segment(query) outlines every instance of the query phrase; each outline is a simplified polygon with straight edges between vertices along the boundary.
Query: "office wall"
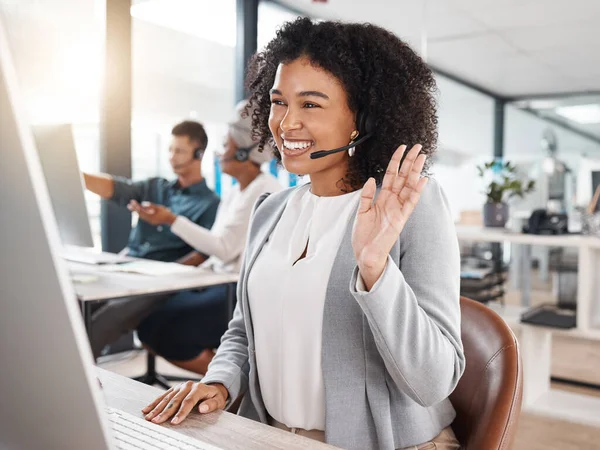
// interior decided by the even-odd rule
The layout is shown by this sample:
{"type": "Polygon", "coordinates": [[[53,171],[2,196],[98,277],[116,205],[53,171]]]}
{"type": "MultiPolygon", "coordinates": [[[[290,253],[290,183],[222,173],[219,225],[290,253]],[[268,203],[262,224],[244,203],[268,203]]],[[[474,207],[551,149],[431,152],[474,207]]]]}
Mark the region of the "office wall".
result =
{"type": "Polygon", "coordinates": [[[483,186],[477,175],[476,166],[493,158],[493,142],[494,102],[492,98],[439,75],[436,78],[439,91],[438,107],[439,123],[439,147],[432,173],[442,185],[448,197],[454,218],[458,221],[461,210],[471,210],[480,211],[486,199],[482,193],[483,186]]]}
{"type": "Polygon", "coordinates": [[[103,16],[96,0],[81,0],[74,2],[67,0],[0,0],[0,16],[5,27],[17,74],[28,120],[35,123],[69,123],[73,121],[98,121],[98,99],[101,74],[101,62],[103,35],[103,16]]]}
{"type": "Polygon", "coordinates": [[[185,119],[197,120],[205,126],[209,141],[203,162],[203,172],[210,187],[215,187],[214,154],[221,149],[227,122],[231,119],[234,100],[234,84],[235,62],[234,48],[178,31],[134,18],[132,39],[133,71],[132,152],[132,175],[135,180],[156,176],[168,178],[174,177],[167,159],[173,125],[185,119]]]}
{"type": "Polygon", "coordinates": [[[226,122],[230,117],[234,100],[233,91],[235,68],[234,48],[213,42],[160,26],[134,19],[132,40],[133,70],[133,120],[156,125],[175,122],[193,113],[200,121],[226,122]]]}
{"type": "MultiPolygon", "coordinates": [[[[493,99],[441,76],[437,76],[439,91],[439,157],[433,169],[434,176],[439,179],[449,198],[453,214],[457,221],[461,210],[481,210],[485,197],[481,192],[484,187],[476,172],[476,165],[493,159],[493,143],[494,103],[493,99]]],[[[579,189],[578,204],[586,204],[591,193],[584,192],[587,180],[581,180],[579,174],[582,163],[600,165],[600,145],[595,142],[562,127],[557,126],[511,105],[506,105],[504,147],[504,159],[516,163],[520,174],[538,181],[538,188],[523,200],[514,199],[511,203],[514,211],[529,211],[535,208],[545,207],[543,200],[545,194],[542,184],[542,161],[546,154],[541,145],[541,140],[545,130],[550,129],[556,134],[558,141],[558,158],[566,163],[577,177],[575,182],[580,188],[572,187],[571,180],[567,182],[567,195],[571,198],[579,189]]]]}
{"type": "MultiPolygon", "coordinates": [[[[29,122],[33,124],[76,123],[74,135],[80,166],[84,170],[97,171],[99,166],[99,134],[98,130],[100,81],[102,76],[103,6],[99,0],[0,0],[0,18],[5,28],[18,79],[24,112],[29,122]]],[[[91,220],[92,230],[99,246],[99,202],[93,194],[85,193],[91,220]]]]}

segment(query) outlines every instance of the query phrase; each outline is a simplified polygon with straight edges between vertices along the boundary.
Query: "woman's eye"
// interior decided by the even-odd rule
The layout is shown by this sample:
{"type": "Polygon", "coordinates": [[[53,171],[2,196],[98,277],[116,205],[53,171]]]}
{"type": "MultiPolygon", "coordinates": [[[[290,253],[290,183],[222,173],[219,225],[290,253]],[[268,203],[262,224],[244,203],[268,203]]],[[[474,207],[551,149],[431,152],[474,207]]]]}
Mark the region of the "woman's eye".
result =
{"type": "Polygon", "coordinates": [[[310,102],[306,102],[304,105],[305,108],[317,108],[320,106],[318,105],[310,102]]]}
{"type": "Polygon", "coordinates": [[[278,99],[274,99],[270,102],[274,105],[285,105],[283,101],[278,99]]]}

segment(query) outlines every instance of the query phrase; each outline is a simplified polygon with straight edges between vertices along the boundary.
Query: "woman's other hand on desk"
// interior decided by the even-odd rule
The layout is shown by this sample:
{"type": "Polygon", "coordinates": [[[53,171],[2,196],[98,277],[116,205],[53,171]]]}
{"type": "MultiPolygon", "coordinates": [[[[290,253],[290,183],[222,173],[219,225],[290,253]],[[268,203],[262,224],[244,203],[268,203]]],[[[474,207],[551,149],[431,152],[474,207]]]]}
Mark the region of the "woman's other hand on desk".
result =
{"type": "Polygon", "coordinates": [[[178,216],[172,213],[170,209],[164,206],[147,202],[138,203],[136,200],[131,200],[128,206],[129,210],[138,214],[141,219],[155,226],[162,225],[172,225],[178,216]]]}
{"type": "Polygon", "coordinates": [[[203,414],[212,412],[219,409],[224,409],[229,394],[226,388],[221,384],[211,384],[209,385],[189,381],[171,388],[142,410],[145,415],[145,419],[154,423],[161,424],[173,417],[171,424],[178,424],[182,422],[199,402],[198,411],[203,414]]]}
{"type": "Polygon", "coordinates": [[[427,178],[422,178],[421,173],[425,163],[426,155],[420,153],[422,146],[418,145],[413,146],[406,156],[400,168],[400,163],[407,146],[402,145],[394,153],[384,176],[381,189],[375,200],[376,186],[375,180],[371,178],[365,183],[361,195],[360,204],[355,221],[352,239],[352,245],[361,276],[369,291],[383,273],[390,250],[397,240],[407,221],[414,209],[427,182],[427,178]]]}

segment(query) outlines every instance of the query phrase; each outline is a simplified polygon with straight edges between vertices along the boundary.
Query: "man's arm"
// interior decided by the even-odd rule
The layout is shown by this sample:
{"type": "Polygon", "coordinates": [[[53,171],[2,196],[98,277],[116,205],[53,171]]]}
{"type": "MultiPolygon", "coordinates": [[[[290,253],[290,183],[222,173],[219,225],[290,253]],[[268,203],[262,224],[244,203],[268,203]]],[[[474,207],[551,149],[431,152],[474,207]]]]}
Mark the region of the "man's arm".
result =
{"type": "Polygon", "coordinates": [[[125,177],[115,176],[104,174],[93,175],[88,173],[83,173],[85,185],[88,190],[97,194],[104,199],[114,201],[117,205],[125,207],[133,200],[140,202],[153,199],[152,192],[155,192],[158,184],[164,180],[158,178],[154,178],[146,180],[136,181],[135,182],[125,177]]]}
{"type": "Polygon", "coordinates": [[[203,263],[207,258],[203,255],[196,251],[192,251],[186,255],[176,261],[177,263],[185,265],[193,266],[197,266],[203,263]]]}
{"type": "Polygon", "coordinates": [[[83,173],[84,180],[86,189],[100,196],[105,199],[111,199],[114,193],[114,181],[113,177],[107,174],[102,174],[94,175],[86,173],[83,173]]]}

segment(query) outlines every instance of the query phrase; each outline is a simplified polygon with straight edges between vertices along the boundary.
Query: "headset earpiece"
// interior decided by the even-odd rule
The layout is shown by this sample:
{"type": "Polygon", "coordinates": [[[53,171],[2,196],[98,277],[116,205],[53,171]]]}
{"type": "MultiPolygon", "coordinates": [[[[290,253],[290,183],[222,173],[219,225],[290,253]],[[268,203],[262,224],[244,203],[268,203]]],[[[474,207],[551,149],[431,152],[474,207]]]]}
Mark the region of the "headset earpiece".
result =
{"type": "Polygon", "coordinates": [[[249,160],[249,156],[252,149],[250,148],[238,148],[235,154],[234,159],[238,161],[239,162],[245,162],[249,160]]]}
{"type": "Polygon", "coordinates": [[[359,138],[367,136],[372,134],[374,127],[372,121],[366,112],[360,110],[357,115],[357,126],[359,133],[359,138]]]}

